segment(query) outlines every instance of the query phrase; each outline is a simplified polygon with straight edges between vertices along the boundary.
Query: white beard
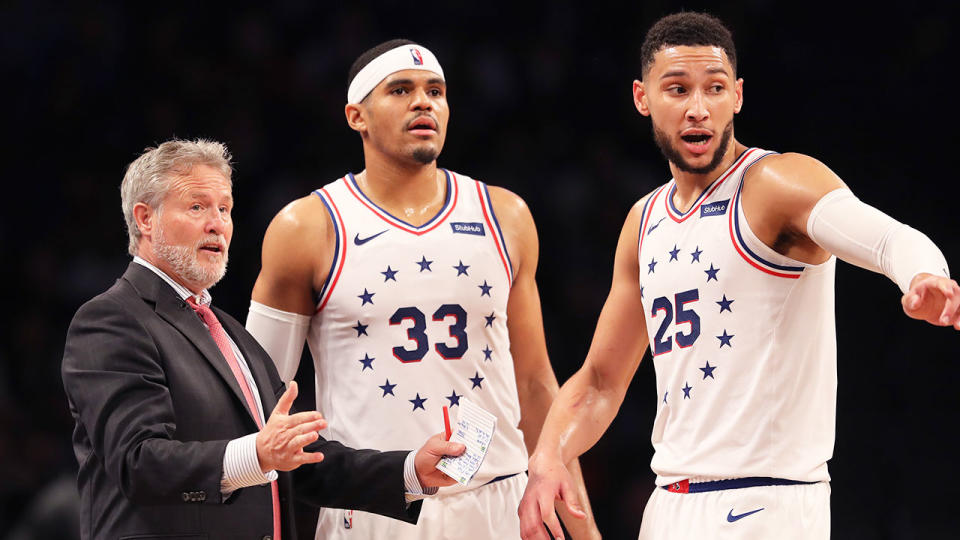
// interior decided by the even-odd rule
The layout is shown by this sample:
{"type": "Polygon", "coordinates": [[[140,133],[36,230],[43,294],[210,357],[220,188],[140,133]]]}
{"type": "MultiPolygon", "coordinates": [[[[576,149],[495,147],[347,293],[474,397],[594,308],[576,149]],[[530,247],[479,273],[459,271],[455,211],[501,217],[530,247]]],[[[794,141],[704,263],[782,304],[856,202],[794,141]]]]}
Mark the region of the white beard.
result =
{"type": "Polygon", "coordinates": [[[156,255],[167,263],[180,278],[193,283],[203,284],[203,288],[208,289],[214,286],[225,275],[228,259],[228,253],[224,250],[222,262],[218,267],[211,269],[201,264],[197,257],[197,249],[210,239],[201,240],[197,245],[192,247],[167,244],[161,227],[157,232],[154,248],[156,255]]]}

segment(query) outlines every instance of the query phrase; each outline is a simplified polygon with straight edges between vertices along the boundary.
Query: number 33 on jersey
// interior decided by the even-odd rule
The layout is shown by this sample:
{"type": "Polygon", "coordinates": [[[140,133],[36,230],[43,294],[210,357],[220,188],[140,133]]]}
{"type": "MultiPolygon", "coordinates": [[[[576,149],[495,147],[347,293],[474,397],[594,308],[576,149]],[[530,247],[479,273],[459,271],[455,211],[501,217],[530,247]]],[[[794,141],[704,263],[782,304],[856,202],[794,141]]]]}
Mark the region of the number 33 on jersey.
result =
{"type": "Polygon", "coordinates": [[[418,447],[426,436],[442,431],[442,406],[456,407],[464,395],[498,416],[497,444],[486,457],[495,466],[499,460],[518,461],[486,469],[509,468],[522,471],[524,455],[515,377],[506,322],[506,308],[513,277],[510,259],[485,184],[446,170],[446,202],[437,214],[421,226],[414,226],[382,210],[364,194],[351,174],[314,192],[322,199],[335,227],[336,251],[327,282],[317,298],[317,313],[312,321],[308,341],[317,368],[318,408],[329,421],[329,436],[349,445],[387,450],[418,447]]]}

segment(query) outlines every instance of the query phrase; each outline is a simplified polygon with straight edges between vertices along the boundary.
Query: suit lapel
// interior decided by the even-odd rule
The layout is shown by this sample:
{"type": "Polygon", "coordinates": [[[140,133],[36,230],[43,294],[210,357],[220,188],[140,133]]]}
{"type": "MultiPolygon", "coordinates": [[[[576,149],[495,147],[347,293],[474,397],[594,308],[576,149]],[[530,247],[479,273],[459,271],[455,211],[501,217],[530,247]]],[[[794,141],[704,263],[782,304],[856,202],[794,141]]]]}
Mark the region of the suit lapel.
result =
{"type": "MultiPolygon", "coordinates": [[[[184,335],[201,353],[206,360],[221,377],[245,410],[247,410],[246,402],[237,380],[206,327],[190,306],[165,282],[151,270],[137,263],[131,263],[123,278],[130,282],[144,300],[155,304],[155,312],[184,335]]],[[[247,414],[250,422],[255,425],[253,417],[247,414]]]]}

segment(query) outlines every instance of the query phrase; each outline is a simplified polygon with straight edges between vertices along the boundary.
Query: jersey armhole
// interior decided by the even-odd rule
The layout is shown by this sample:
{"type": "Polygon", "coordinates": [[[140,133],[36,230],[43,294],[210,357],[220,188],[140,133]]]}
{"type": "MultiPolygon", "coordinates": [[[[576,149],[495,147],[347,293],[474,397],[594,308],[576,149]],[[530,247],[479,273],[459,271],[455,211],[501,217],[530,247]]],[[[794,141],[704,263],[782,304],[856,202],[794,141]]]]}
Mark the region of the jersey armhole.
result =
{"type": "Polygon", "coordinates": [[[482,209],[484,218],[494,240],[499,255],[507,276],[508,282],[512,287],[514,280],[514,273],[512,264],[502,231],[495,213],[486,183],[474,179],[476,186],[482,209]]]}
{"type": "Polygon", "coordinates": [[[346,235],[344,226],[335,203],[324,187],[313,192],[323,203],[331,219],[335,234],[335,249],[333,259],[325,281],[316,299],[316,312],[323,310],[339,278],[343,268],[346,252],[346,235]]]}

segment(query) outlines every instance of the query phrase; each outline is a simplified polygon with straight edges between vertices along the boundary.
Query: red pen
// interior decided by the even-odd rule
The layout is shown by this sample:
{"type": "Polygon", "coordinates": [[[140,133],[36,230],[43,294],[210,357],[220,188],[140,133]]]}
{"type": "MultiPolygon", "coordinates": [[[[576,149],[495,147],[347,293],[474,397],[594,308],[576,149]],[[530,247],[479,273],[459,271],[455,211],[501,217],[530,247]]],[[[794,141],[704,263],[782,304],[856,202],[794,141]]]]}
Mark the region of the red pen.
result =
{"type": "Polygon", "coordinates": [[[442,407],[443,412],[445,431],[445,440],[449,441],[451,436],[451,429],[449,419],[448,409],[447,405],[442,407]]]}

